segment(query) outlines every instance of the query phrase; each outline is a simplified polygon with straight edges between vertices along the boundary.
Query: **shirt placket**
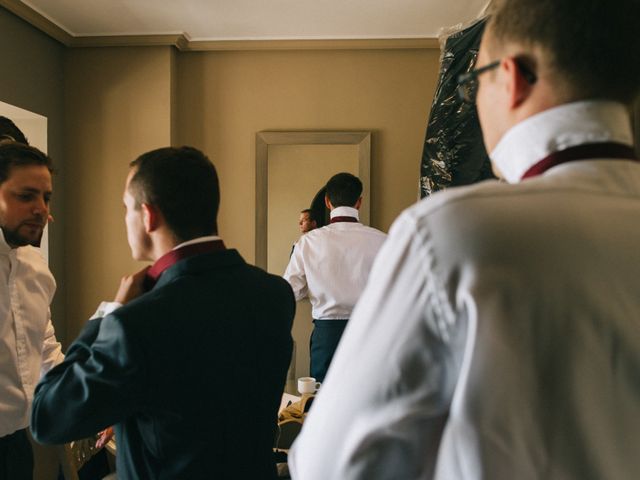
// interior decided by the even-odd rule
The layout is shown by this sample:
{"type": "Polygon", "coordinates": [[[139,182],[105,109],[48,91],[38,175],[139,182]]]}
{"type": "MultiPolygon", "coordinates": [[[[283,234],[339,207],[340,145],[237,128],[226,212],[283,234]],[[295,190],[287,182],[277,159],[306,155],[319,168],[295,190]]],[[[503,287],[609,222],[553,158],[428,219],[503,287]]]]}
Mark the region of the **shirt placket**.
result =
{"type": "Polygon", "coordinates": [[[16,340],[17,369],[19,374],[24,392],[30,391],[31,384],[28,368],[28,363],[27,352],[28,348],[24,320],[22,314],[23,310],[20,295],[20,291],[18,283],[20,264],[17,258],[16,248],[9,255],[10,264],[9,285],[11,308],[11,313],[15,324],[16,340]]]}

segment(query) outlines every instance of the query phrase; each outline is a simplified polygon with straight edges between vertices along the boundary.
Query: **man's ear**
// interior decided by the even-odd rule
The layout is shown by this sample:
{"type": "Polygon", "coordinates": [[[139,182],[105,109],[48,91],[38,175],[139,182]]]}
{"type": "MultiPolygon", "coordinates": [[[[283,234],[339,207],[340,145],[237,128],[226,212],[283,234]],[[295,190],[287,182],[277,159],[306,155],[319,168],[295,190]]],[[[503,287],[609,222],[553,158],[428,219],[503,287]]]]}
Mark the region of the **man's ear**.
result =
{"type": "Polygon", "coordinates": [[[146,232],[149,233],[157,229],[159,224],[159,212],[155,206],[144,203],[142,203],[141,208],[142,208],[143,220],[146,232]]]}
{"type": "Polygon", "coordinates": [[[504,70],[503,71],[506,77],[506,86],[508,94],[509,104],[510,108],[517,108],[531,95],[532,85],[526,78],[516,59],[513,57],[506,57],[502,60],[500,68],[504,70]]]}
{"type": "Polygon", "coordinates": [[[362,202],[362,197],[359,197],[355,205],[354,206],[355,209],[359,210],[361,206],[362,202]]]}
{"type": "Polygon", "coordinates": [[[325,195],[325,206],[330,210],[334,209],[329,199],[328,195],[325,195]]]}

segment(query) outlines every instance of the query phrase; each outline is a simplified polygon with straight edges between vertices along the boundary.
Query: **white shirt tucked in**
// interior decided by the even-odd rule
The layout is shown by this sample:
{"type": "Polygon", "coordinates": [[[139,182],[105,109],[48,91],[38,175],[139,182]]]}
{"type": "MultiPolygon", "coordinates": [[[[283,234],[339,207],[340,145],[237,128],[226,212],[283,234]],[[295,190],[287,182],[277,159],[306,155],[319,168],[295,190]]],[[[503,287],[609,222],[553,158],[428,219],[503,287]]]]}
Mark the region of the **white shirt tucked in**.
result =
{"type": "Polygon", "coordinates": [[[0,438],[28,426],[34,390],[42,374],[64,359],[60,345],[56,340],[49,307],[56,288],[55,282],[39,250],[30,246],[9,248],[0,229],[0,438]]]}
{"type": "MultiPolygon", "coordinates": [[[[357,222],[337,222],[311,231],[302,236],[295,246],[284,276],[291,285],[297,301],[308,296],[312,307],[312,315],[314,319],[349,319],[353,309],[365,286],[375,257],[386,238],[385,233],[357,222]]],[[[336,207],[331,212],[331,218],[340,217],[350,217],[358,219],[358,210],[348,207],[336,207]]]]}
{"type": "MultiPolygon", "coordinates": [[[[488,480],[637,479],[640,467],[640,164],[621,159],[590,159],[557,165],[541,175],[513,185],[491,181],[438,193],[404,212],[392,227],[389,238],[376,260],[366,289],[356,307],[329,372],[288,458],[293,477],[307,480],[388,479],[488,480]]],[[[593,132],[600,131],[599,139],[631,144],[631,131],[624,106],[603,102],[583,102],[561,106],[521,123],[505,137],[497,149],[501,170],[516,179],[539,159],[528,154],[533,141],[538,157],[570,137],[573,145],[593,142],[593,132]],[[509,156],[519,164],[511,172],[509,156]]]]}

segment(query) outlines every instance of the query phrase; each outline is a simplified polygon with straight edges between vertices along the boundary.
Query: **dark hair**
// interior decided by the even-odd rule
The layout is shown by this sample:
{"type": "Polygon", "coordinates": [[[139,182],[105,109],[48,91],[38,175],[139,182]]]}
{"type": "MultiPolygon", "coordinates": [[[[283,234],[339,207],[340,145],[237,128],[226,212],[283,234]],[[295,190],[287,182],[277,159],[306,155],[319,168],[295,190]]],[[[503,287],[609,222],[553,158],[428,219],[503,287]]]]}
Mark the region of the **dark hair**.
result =
{"type": "Polygon", "coordinates": [[[315,213],[312,209],[308,208],[300,211],[301,214],[307,213],[309,215],[309,219],[317,223],[317,219],[316,218],[315,213]]]}
{"type": "Polygon", "coordinates": [[[217,233],[217,216],[220,198],[218,177],[214,165],[201,151],[191,147],[184,146],[179,148],[169,147],[157,149],[143,154],[129,165],[136,170],[129,183],[129,191],[136,201],[137,208],[143,203],[157,207],[162,213],[167,224],[178,240],[185,241],[198,237],[217,233]]]}
{"type": "Polygon", "coordinates": [[[346,172],[342,172],[331,177],[326,186],[326,194],[333,207],[345,206],[352,207],[356,204],[362,193],[363,188],[362,183],[358,177],[346,172]]]}
{"type": "Polygon", "coordinates": [[[640,18],[640,1],[636,0],[493,0],[490,17],[487,29],[497,42],[512,41],[523,45],[540,47],[543,51],[551,69],[565,83],[576,100],[593,98],[610,99],[627,103],[633,100],[640,90],[640,62],[637,57],[640,46],[640,37],[637,30],[637,23],[640,18]]]}
{"type": "Polygon", "coordinates": [[[6,117],[0,115],[0,140],[10,140],[18,142],[23,144],[28,145],[27,139],[19,128],[15,125],[13,121],[6,117]]]}
{"type": "Polygon", "coordinates": [[[51,158],[36,148],[14,141],[6,140],[0,142],[0,184],[7,180],[13,167],[36,165],[46,166],[50,173],[54,172],[53,166],[51,158]]]}
{"type": "Polygon", "coordinates": [[[312,201],[309,209],[313,212],[313,216],[316,220],[316,224],[318,228],[326,225],[329,223],[330,211],[326,206],[325,200],[326,194],[326,184],[317,192],[312,201]]]}

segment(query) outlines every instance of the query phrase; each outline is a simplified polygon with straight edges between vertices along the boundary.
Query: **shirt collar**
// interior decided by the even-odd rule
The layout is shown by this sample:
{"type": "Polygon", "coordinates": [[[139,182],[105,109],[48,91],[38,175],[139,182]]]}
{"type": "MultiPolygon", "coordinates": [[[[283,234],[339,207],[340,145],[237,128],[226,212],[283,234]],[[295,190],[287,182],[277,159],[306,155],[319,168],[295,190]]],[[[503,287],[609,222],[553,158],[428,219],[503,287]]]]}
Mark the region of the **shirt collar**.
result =
{"type": "Polygon", "coordinates": [[[221,250],[225,250],[225,246],[219,236],[210,236],[200,237],[181,243],[157,259],[147,271],[145,276],[144,285],[146,291],[151,290],[155,285],[164,272],[178,262],[191,256],[221,250]],[[197,246],[208,242],[218,242],[216,244],[197,246]]]}
{"type": "Polygon", "coordinates": [[[0,227],[0,254],[8,254],[12,249],[8,244],[5,239],[3,230],[0,227]]]}
{"type": "Polygon", "coordinates": [[[359,214],[357,209],[351,207],[341,206],[342,207],[337,207],[330,211],[330,217],[332,218],[342,216],[350,217],[354,217],[359,220],[359,214]]]}
{"type": "Polygon", "coordinates": [[[222,240],[220,239],[222,238],[216,235],[211,235],[209,236],[205,236],[192,239],[184,242],[176,246],[171,250],[176,250],[180,248],[188,245],[206,242],[218,240],[222,240]]]}
{"type": "Polygon", "coordinates": [[[506,132],[490,155],[491,159],[508,183],[517,183],[528,169],[550,153],[586,143],[615,142],[632,145],[633,139],[627,108],[622,104],[610,101],[581,101],[558,106],[534,115],[519,123],[506,132]]]}

